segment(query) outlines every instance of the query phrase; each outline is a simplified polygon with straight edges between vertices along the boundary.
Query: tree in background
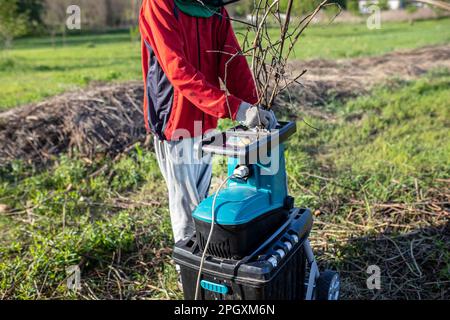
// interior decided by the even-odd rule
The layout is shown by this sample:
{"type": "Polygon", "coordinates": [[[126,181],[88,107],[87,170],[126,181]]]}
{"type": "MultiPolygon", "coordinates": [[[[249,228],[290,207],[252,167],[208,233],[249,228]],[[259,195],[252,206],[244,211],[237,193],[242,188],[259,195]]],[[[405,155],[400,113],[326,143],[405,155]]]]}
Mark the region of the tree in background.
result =
{"type": "MultiPolygon", "coordinates": [[[[107,28],[124,28],[137,25],[138,16],[141,0],[73,0],[69,1],[63,0],[42,0],[44,3],[44,10],[43,21],[46,26],[54,30],[55,25],[59,25],[64,24],[67,16],[65,12],[66,8],[70,5],[78,5],[81,9],[82,28],[86,30],[103,30],[107,28]]],[[[63,32],[59,27],[57,33],[63,32]]]]}
{"type": "Polygon", "coordinates": [[[128,2],[121,0],[105,0],[106,10],[106,22],[108,26],[115,27],[119,27],[121,26],[123,21],[123,17],[127,7],[128,2]]]}
{"type": "Polygon", "coordinates": [[[109,26],[107,22],[108,18],[108,1],[76,0],[44,0],[44,10],[43,21],[52,38],[53,45],[55,45],[56,35],[62,35],[63,43],[65,42],[67,31],[66,22],[68,17],[67,8],[72,5],[78,5],[81,9],[81,19],[82,29],[89,30],[102,30],[109,26]]]}
{"type": "Polygon", "coordinates": [[[44,0],[44,8],[45,12],[43,20],[46,26],[53,30],[57,29],[57,32],[65,32],[65,25],[67,17],[67,8],[72,5],[78,5],[81,9],[81,19],[83,28],[88,29],[102,29],[107,26],[108,14],[108,4],[113,2],[103,0],[103,1],[95,0],[97,1],[87,0],[44,0]]]}
{"type": "Polygon", "coordinates": [[[14,39],[14,38],[25,35],[29,29],[27,28],[28,22],[28,18],[26,13],[22,13],[19,11],[18,0],[0,0],[0,36],[1,40],[4,44],[5,48],[10,48],[14,39]]]}
{"type": "Polygon", "coordinates": [[[42,32],[44,28],[42,18],[44,10],[44,0],[18,0],[17,4],[19,13],[24,14],[28,17],[28,31],[33,33],[37,33],[42,32]]]}
{"type": "Polygon", "coordinates": [[[384,11],[389,10],[389,1],[387,0],[378,0],[377,5],[378,6],[380,10],[384,11]]]}
{"type": "MultiPolygon", "coordinates": [[[[318,6],[321,1],[319,0],[296,0],[293,2],[292,13],[293,15],[300,16],[312,12],[318,6]]],[[[240,16],[244,16],[251,13],[253,11],[255,2],[252,0],[243,0],[231,6],[230,13],[240,16]]],[[[281,11],[286,11],[288,6],[289,0],[280,0],[280,5],[281,11]]],[[[339,4],[341,8],[346,8],[347,0],[336,0],[334,1],[330,0],[330,3],[335,3],[339,4]]]]}
{"type": "Polygon", "coordinates": [[[55,46],[56,39],[56,35],[60,32],[63,36],[63,42],[65,41],[66,27],[65,23],[67,16],[67,8],[70,4],[71,0],[45,0],[45,12],[44,10],[43,20],[48,31],[51,36],[53,46],[55,46]]]}
{"type": "Polygon", "coordinates": [[[230,14],[238,16],[244,16],[252,12],[254,4],[254,2],[250,0],[244,0],[242,1],[241,1],[232,5],[230,5],[230,9],[229,10],[230,14]]]}
{"type": "Polygon", "coordinates": [[[347,10],[353,13],[358,15],[360,14],[359,5],[359,1],[357,0],[347,0],[347,2],[346,6],[347,10]]]}
{"type": "Polygon", "coordinates": [[[342,9],[346,9],[347,7],[348,0],[336,0],[334,1],[330,1],[331,3],[335,3],[339,5],[342,9]]]}

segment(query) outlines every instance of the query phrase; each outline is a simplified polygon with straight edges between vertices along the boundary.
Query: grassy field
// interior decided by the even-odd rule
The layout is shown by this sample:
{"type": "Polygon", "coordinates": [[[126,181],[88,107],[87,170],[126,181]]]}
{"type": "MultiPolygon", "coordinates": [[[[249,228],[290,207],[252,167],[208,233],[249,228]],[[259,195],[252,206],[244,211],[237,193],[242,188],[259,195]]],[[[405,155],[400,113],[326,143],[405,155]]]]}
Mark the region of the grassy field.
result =
{"type": "MultiPolygon", "coordinates": [[[[448,134],[450,114],[450,70],[438,70],[421,79],[409,82],[397,81],[377,89],[370,95],[327,108],[338,119],[333,123],[312,117],[307,119],[317,130],[299,122],[301,132],[289,143],[287,162],[291,192],[298,206],[316,208],[316,224],[312,239],[322,265],[338,269],[343,277],[345,298],[449,298],[445,283],[450,278],[450,259],[445,217],[420,212],[430,209],[421,206],[438,190],[445,190],[450,177],[450,147],[448,134]],[[410,274],[406,267],[414,264],[409,258],[404,262],[396,250],[389,252],[377,242],[382,237],[403,237],[419,233],[426,229],[443,231],[420,237],[420,245],[428,244],[426,259],[416,252],[416,262],[424,274],[410,274]],[[383,285],[382,293],[365,289],[366,267],[372,264],[382,265],[383,285]],[[382,204],[405,206],[404,211],[390,213],[383,209],[382,204]],[[404,266],[398,271],[383,269],[387,261],[404,266]],[[394,294],[387,285],[404,288],[401,292],[394,294]]],[[[171,233],[163,181],[152,153],[138,147],[115,164],[106,159],[94,162],[62,156],[54,166],[43,171],[33,171],[18,162],[9,167],[0,169],[0,199],[4,212],[0,217],[0,297],[28,299],[45,298],[168,298],[173,299],[182,297],[176,286],[176,273],[170,261],[171,233]],[[66,266],[81,265],[83,290],[75,295],[65,286],[66,266]],[[95,174],[106,162],[109,170],[95,174]]]]}
{"type": "MultiPolygon", "coordinates": [[[[366,95],[347,101],[331,101],[319,110],[330,117],[306,116],[306,122],[298,122],[299,131],[289,143],[287,157],[290,193],[295,197],[297,206],[312,208],[315,212],[315,224],[311,239],[322,269],[328,267],[339,271],[343,279],[343,299],[449,299],[450,257],[448,246],[450,242],[448,194],[450,177],[450,69],[437,69],[415,80],[392,79],[378,86],[366,95]],[[383,288],[379,291],[366,289],[367,269],[369,265],[381,266],[383,288]]],[[[172,237],[165,186],[153,153],[141,145],[117,159],[72,157],[62,154],[52,166],[37,168],[18,160],[0,168],[0,299],[172,299],[183,298],[176,284],[177,275],[171,259],[172,237]],[[75,265],[81,268],[82,289],[78,293],[68,289],[66,268],[75,265]]],[[[127,32],[105,35],[71,36],[64,47],[51,48],[51,39],[24,39],[17,41],[13,50],[0,54],[0,109],[6,109],[97,82],[121,81],[140,78],[139,44],[131,42],[127,32]]],[[[296,53],[298,58],[339,58],[377,55],[394,50],[450,42],[450,19],[418,22],[413,25],[402,23],[385,24],[381,30],[369,31],[363,25],[315,26],[309,30],[296,53]]],[[[225,175],[222,159],[215,164],[215,174],[225,175]]]]}
{"type": "MultiPolygon", "coordinates": [[[[140,60],[140,44],[131,40],[129,34],[125,32],[101,35],[76,35],[68,37],[64,46],[59,38],[53,47],[51,38],[23,39],[16,41],[13,50],[0,52],[0,110],[31,102],[35,102],[62,92],[100,82],[124,81],[134,79],[141,79],[140,60]]],[[[438,20],[417,22],[411,25],[407,23],[385,23],[380,30],[370,30],[364,25],[345,24],[320,26],[313,26],[306,32],[303,40],[297,45],[294,58],[303,59],[323,58],[330,59],[376,55],[399,49],[407,49],[435,44],[450,42],[450,19],[438,20]]]]}

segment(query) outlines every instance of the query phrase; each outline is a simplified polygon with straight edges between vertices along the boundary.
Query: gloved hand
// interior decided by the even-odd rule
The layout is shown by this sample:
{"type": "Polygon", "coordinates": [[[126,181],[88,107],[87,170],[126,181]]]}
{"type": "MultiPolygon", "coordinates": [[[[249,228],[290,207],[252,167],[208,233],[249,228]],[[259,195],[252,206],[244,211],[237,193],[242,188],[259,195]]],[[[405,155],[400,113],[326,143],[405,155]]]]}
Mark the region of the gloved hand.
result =
{"type": "Polygon", "coordinates": [[[264,110],[263,108],[259,107],[243,102],[239,108],[236,118],[236,120],[245,126],[252,129],[260,125],[260,124],[266,129],[270,130],[275,129],[278,124],[276,117],[273,111],[264,110]],[[259,116],[257,115],[259,111],[259,116]]]}

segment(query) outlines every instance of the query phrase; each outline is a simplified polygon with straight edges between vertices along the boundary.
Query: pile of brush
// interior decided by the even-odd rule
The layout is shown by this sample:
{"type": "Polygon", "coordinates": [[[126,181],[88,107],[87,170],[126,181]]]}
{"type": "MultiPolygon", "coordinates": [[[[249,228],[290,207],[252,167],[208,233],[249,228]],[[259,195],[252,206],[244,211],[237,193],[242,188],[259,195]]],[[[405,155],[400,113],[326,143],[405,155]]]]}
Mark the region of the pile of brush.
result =
{"type": "Polygon", "coordinates": [[[32,163],[45,163],[62,153],[76,153],[81,156],[89,158],[106,155],[114,156],[122,152],[136,142],[145,140],[146,136],[142,111],[143,91],[142,83],[138,82],[114,85],[75,92],[59,96],[42,103],[27,106],[0,115],[0,165],[19,159],[32,163]]]}

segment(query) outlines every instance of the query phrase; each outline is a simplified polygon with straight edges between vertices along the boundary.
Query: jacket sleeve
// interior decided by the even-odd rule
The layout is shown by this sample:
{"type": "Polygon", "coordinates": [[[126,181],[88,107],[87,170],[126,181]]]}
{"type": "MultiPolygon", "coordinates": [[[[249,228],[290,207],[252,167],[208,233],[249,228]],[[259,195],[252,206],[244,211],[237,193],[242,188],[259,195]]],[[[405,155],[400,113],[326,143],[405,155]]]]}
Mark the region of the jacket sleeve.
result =
{"type": "Polygon", "coordinates": [[[172,85],[187,99],[193,104],[206,113],[219,118],[230,118],[229,107],[232,114],[234,120],[242,100],[232,95],[227,98],[225,92],[208,82],[203,74],[188,61],[183,51],[183,39],[179,33],[177,26],[178,22],[174,14],[174,1],[168,1],[146,0],[142,7],[140,19],[140,27],[143,40],[148,42],[152,47],[158,60],[162,68],[172,85]]]}
{"type": "Polygon", "coordinates": [[[223,8],[222,13],[223,18],[220,31],[222,44],[220,44],[222,52],[220,58],[220,77],[225,84],[229,92],[233,95],[251,104],[256,104],[258,101],[258,95],[256,85],[251,71],[245,56],[236,54],[241,52],[242,50],[237,39],[228,15],[227,11],[223,8]]]}

